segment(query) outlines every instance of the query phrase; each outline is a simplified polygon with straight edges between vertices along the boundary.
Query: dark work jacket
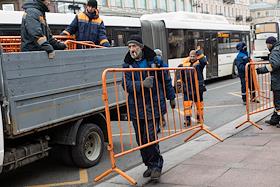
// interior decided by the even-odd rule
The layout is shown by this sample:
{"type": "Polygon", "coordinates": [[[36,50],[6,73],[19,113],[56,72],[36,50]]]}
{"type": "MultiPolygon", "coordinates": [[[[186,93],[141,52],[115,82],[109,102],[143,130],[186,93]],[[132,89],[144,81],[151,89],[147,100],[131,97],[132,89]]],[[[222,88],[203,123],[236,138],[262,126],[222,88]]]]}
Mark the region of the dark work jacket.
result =
{"type": "MultiPolygon", "coordinates": [[[[198,88],[200,93],[202,93],[207,90],[206,89],[204,81],[203,72],[204,69],[207,64],[207,60],[206,57],[203,58],[192,63],[190,62],[190,58],[188,57],[184,59],[183,64],[180,64],[179,67],[194,67],[196,71],[197,75],[198,83],[199,88],[198,88]]],[[[194,72],[196,72],[192,69],[188,69],[184,70],[181,70],[181,75],[179,74],[177,74],[177,80],[182,80],[184,92],[188,92],[189,95],[193,94],[192,93],[196,94],[195,83],[195,76],[194,72]]]]}
{"type": "Polygon", "coordinates": [[[42,50],[42,44],[50,44],[53,48],[54,49],[62,49],[57,40],[53,38],[53,37],[50,30],[46,20],[45,12],[49,11],[48,7],[40,0],[28,0],[24,3],[23,8],[25,11],[22,19],[21,30],[21,51],[38,51],[42,50]]]}
{"type": "MultiPolygon", "coordinates": [[[[144,102],[142,93],[142,89],[140,76],[140,72],[134,72],[134,77],[135,91],[134,93],[133,84],[132,73],[130,72],[125,73],[126,88],[128,95],[129,111],[132,119],[136,119],[137,117],[135,106],[138,110],[138,115],[140,119],[145,119],[145,111],[148,119],[152,119],[154,113],[155,118],[160,118],[160,112],[163,116],[166,112],[166,99],[171,100],[175,98],[175,93],[172,84],[171,78],[167,70],[161,71],[150,71],[150,76],[157,76],[158,93],[156,86],[156,78],[154,78],[153,88],[151,88],[152,94],[152,99],[153,101],[151,105],[150,89],[144,88],[144,96],[146,107],[146,111],[144,108],[144,102]],[[134,94],[136,91],[136,95],[137,107],[135,101],[134,94]],[[166,98],[164,92],[166,88],[166,98]],[[159,101],[158,99],[158,95],[159,93],[159,101]],[[158,100],[160,104],[159,108],[158,100]],[[163,83],[165,84],[165,88],[164,87],[163,83]]],[[[147,68],[151,67],[151,65],[155,63],[159,64],[163,64],[160,58],[156,57],[156,55],[153,50],[145,46],[143,50],[143,57],[141,61],[136,61],[131,57],[129,51],[124,60],[123,68],[147,68]]],[[[144,80],[148,75],[147,71],[142,72],[142,80],[144,80]]],[[[124,77],[123,79],[123,88],[124,86],[124,77]]],[[[162,65],[162,67],[166,67],[166,65],[162,65]]]]}
{"type": "Polygon", "coordinates": [[[245,69],[246,65],[249,61],[250,60],[248,55],[247,51],[240,51],[236,57],[235,59],[235,63],[237,67],[239,76],[241,77],[239,78],[245,78],[245,69]]]}
{"type": "Polygon", "coordinates": [[[107,39],[105,27],[103,20],[99,17],[98,12],[97,10],[96,13],[92,15],[86,12],[82,12],[77,15],[76,16],[72,22],[63,32],[63,34],[71,35],[75,34],[77,38],[78,41],[91,41],[98,45],[102,45],[108,47],[110,46],[109,42],[107,39]]]}

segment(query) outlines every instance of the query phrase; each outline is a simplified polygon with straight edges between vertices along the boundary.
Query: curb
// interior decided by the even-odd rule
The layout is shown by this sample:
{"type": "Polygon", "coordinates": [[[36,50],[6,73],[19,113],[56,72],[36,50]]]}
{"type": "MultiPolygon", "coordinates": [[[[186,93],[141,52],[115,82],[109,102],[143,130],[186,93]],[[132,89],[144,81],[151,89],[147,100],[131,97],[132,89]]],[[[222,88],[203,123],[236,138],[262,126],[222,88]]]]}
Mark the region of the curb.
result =
{"type": "MultiPolygon", "coordinates": [[[[203,134],[197,138],[168,151],[162,154],[164,161],[164,165],[163,169],[162,174],[166,173],[170,170],[175,167],[189,158],[206,149],[219,143],[221,143],[207,134],[203,134]]],[[[235,126],[245,121],[248,115],[244,115],[231,122],[228,123],[220,127],[213,131],[215,133],[226,140],[227,139],[250,127],[251,126],[246,124],[239,128],[235,130],[235,126]]],[[[150,182],[150,178],[143,178],[142,175],[146,168],[145,164],[141,164],[125,172],[138,182],[136,186],[142,186],[150,182]]],[[[132,186],[124,179],[119,175],[101,183],[95,186],[100,187],[105,187],[126,186],[132,186]]],[[[251,116],[251,120],[255,122],[259,122],[260,121],[272,113],[274,109],[270,109],[261,113],[251,116]]]]}

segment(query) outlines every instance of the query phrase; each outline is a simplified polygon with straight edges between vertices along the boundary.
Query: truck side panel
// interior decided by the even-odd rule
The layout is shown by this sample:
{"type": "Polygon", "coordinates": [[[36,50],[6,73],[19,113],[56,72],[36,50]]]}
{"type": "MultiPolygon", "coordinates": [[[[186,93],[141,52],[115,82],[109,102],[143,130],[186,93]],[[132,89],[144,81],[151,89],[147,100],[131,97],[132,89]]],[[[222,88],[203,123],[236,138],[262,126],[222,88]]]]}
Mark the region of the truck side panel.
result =
{"type": "MultiPolygon", "coordinates": [[[[104,109],[102,97],[102,87],[101,76],[104,69],[115,67],[121,67],[125,53],[127,52],[127,48],[104,48],[102,49],[96,49],[69,51],[56,51],[56,55],[54,59],[48,59],[46,52],[11,53],[7,54],[3,54],[2,60],[5,94],[9,103],[11,121],[12,125],[12,135],[16,135],[37,128],[43,127],[87,114],[104,109]]],[[[123,92],[120,87],[119,92],[120,101],[124,101],[123,92]]],[[[110,92],[109,98],[115,99],[113,88],[112,86],[110,92]]],[[[118,80],[121,80],[121,75],[118,75],[118,80]]],[[[109,81],[113,77],[108,77],[109,81]]]]}

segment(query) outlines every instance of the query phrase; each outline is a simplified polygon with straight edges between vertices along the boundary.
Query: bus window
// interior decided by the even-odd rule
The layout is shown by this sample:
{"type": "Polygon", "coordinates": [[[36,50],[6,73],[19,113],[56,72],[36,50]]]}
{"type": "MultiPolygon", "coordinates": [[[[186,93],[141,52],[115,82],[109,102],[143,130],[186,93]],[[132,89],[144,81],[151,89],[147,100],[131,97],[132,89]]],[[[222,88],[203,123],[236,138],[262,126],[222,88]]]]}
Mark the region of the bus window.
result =
{"type": "Polygon", "coordinates": [[[219,32],[218,33],[218,54],[225,54],[229,52],[230,50],[230,35],[229,33],[219,32]]]}
{"type": "Polygon", "coordinates": [[[204,47],[204,34],[201,30],[200,32],[196,31],[188,31],[188,39],[187,52],[187,56],[190,51],[195,49],[199,46],[203,51],[204,47]]]}
{"type": "Polygon", "coordinates": [[[184,30],[169,30],[168,33],[168,38],[169,52],[168,57],[169,59],[178,58],[182,58],[186,56],[185,53],[185,42],[186,40],[184,34],[184,30]]]}

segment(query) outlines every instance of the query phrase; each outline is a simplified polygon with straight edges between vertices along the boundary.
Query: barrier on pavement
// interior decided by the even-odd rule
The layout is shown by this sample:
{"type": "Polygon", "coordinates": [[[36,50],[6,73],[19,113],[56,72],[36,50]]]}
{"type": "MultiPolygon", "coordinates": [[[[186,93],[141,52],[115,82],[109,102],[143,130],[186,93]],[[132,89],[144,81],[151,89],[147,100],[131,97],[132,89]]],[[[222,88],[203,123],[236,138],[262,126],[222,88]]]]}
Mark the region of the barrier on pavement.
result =
{"type": "Polygon", "coordinates": [[[185,142],[189,140],[200,131],[204,131],[220,141],[224,141],[205,127],[203,120],[203,106],[199,96],[199,90],[197,74],[195,69],[191,67],[185,67],[183,68],[116,68],[106,69],[103,73],[102,77],[103,89],[103,100],[104,100],[109,143],[108,147],[111,163],[111,168],[95,178],[96,182],[113,172],[118,173],[132,184],[136,184],[136,181],[116,166],[116,159],[141,149],[190,131],[192,132],[185,140],[185,142]],[[176,87],[175,98],[176,107],[172,109],[166,99],[173,90],[170,76],[170,72],[174,72],[179,70],[179,79],[183,81],[182,92],[180,94],[176,87]],[[127,122],[121,121],[122,105],[127,110],[127,122]],[[143,83],[146,77],[153,77],[152,89],[143,83]],[[192,103],[189,109],[183,106],[186,101],[192,103]],[[117,115],[117,119],[115,122],[111,121],[111,115],[117,115]],[[108,98],[108,93],[115,92],[115,97],[108,98]],[[188,121],[186,117],[191,115],[191,123],[187,123],[188,121]],[[134,136],[139,137],[136,144],[134,136]],[[112,106],[117,106],[113,111],[111,108],[112,106]]]}
{"type": "Polygon", "coordinates": [[[251,116],[258,113],[268,110],[274,107],[273,104],[273,96],[271,92],[270,85],[270,73],[262,74],[257,74],[256,72],[256,68],[262,67],[270,63],[266,62],[251,62],[246,65],[245,71],[246,89],[246,110],[247,120],[235,127],[238,128],[242,126],[248,122],[252,125],[262,130],[262,128],[254,122],[251,120],[251,116]]]}

